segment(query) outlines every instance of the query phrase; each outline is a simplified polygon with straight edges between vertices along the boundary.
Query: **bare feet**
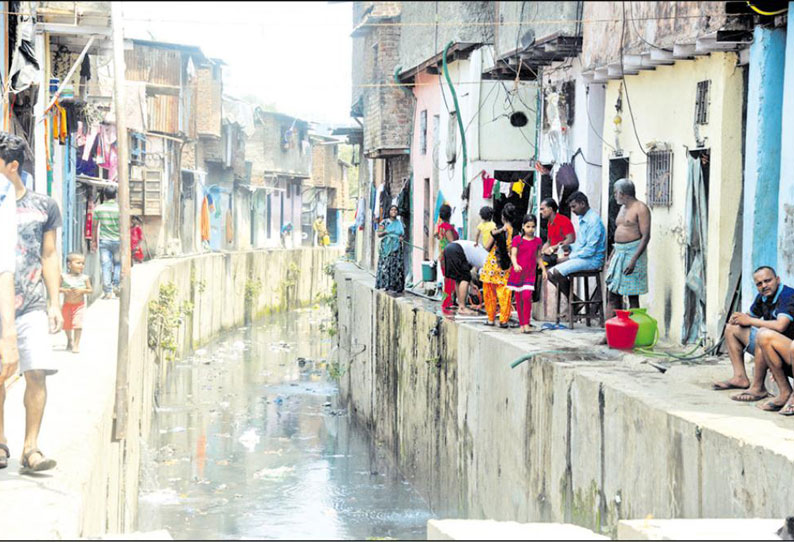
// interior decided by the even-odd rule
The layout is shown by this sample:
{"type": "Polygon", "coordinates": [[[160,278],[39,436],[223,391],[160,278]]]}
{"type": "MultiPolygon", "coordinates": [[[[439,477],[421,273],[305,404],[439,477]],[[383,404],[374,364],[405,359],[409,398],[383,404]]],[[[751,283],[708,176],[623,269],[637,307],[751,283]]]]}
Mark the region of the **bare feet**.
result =
{"type": "Polygon", "coordinates": [[[603,335],[600,340],[595,344],[600,345],[605,345],[609,344],[607,342],[606,335],[603,335]]]}
{"type": "Polygon", "coordinates": [[[79,353],[79,347],[75,346],[74,348],[73,346],[71,352],[76,354],[79,353]]]}
{"type": "Polygon", "coordinates": [[[467,316],[472,316],[477,315],[477,313],[467,308],[463,307],[464,308],[459,308],[457,312],[458,315],[467,316]]]}
{"type": "Polygon", "coordinates": [[[73,345],[71,343],[67,343],[65,350],[68,351],[72,351],[73,345]]]}

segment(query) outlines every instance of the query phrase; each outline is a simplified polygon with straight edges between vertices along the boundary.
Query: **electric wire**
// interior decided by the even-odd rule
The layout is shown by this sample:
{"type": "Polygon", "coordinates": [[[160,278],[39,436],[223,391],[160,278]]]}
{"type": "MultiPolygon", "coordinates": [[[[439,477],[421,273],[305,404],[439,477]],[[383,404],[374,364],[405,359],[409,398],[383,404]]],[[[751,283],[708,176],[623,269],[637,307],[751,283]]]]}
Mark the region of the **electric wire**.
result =
{"type": "Polygon", "coordinates": [[[636,124],[631,105],[628,89],[626,84],[624,68],[624,53],[623,48],[624,44],[625,24],[626,23],[625,16],[625,0],[622,3],[622,8],[624,17],[621,26],[620,53],[621,67],[620,65],[621,73],[621,77],[626,95],[626,99],[632,123],[632,127],[640,150],[647,158],[648,154],[642,144],[637,131],[636,124]]]}

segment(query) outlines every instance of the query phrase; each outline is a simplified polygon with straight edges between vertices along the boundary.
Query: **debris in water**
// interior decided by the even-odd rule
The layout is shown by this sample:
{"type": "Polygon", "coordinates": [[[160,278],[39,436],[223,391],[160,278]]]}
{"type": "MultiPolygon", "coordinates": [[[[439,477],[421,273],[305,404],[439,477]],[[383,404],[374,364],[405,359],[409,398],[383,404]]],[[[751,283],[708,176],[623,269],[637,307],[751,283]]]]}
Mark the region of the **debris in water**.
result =
{"type": "Polygon", "coordinates": [[[322,405],[325,407],[329,407],[333,405],[329,402],[327,402],[322,405]]]}
{"type": "Polygon", "coordinates": [[[241,435],[238,440],[243,446],[247,448],[249,452],[253,452],[256,446],[260,441],[260,437],[254,428],[250,428],[241,435]]]}
{"type": "Polygon", "coordinates": [[[276,468],[264,468],[254,473],[253,478],[256,479],[269,478],[280,477],[292,472],[295,470],[294,467],[281,466],[276,468]]]}

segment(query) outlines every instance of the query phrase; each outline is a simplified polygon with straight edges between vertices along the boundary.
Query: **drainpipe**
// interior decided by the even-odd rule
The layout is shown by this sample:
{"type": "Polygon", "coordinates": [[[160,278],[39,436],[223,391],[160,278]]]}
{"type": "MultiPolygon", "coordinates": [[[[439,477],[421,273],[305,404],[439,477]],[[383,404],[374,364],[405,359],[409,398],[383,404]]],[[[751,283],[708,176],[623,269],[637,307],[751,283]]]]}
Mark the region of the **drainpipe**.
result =
{"type": "MultiPolygon", "coordinates": [[[[467,150],[466,139],[456,92],[448,72],[447,57],[448,50],[453,44],[452,40],[444,47],[443,58],[443,68],[444,74],[452,95],[458,123],[458,127],[461,135],[462,151],[462,190],[465,190],[466,186],[467,150]]],[[[464,216],[463,233],[463,238],[467,238],[467,221],[464,216]]]]}

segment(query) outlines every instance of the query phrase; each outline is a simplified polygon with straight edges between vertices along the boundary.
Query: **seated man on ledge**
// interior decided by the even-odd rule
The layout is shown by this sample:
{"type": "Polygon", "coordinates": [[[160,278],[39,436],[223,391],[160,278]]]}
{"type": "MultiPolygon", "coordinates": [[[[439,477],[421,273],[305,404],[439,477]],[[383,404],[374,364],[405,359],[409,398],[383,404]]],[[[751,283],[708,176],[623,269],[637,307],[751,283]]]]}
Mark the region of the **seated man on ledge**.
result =
{"type": "Polygon", "coordinates": [[[541,249],[544,261],[549,268],[555,266],[558,259],[557,250],[563,246],[573,244],[576,238],[573,224],[569,218],[564,215],[558,213],[558,206],[556,202],[553,198],[546,198],[540,202],[539,209],[541,217],[547,221],[547,240],[543,245],[541,249]]]}
{"type": "Polygon", "coordinates": [[[593,270],[600,270],[603,266],[606,247],[606,233],[605,228],[598,214],[589,207],[589,201],[584,193],[577,191],[570,196],[567,201],[572,212],[579,217],[578,231],[576,235],[576,242],[570,246],[570,251],[558,259],[558,263],[549,272],[549,279],[570,299],[570,280],[566,277],[572,273],[593,270]]]}
{"type": "Polygon", "coordinates": [[[767,361],[762,345],[769,346],[768,341],[774,337],[773,332],[784,335],[790,339],[794,336],[794,328],[791,324],[794,319],[794,289],[782,284],[774,269],[768,266],[761,266],[754,271],[753,277],[758,293],[748,313],[735,312],[729,319],[724,332],[724,338],[733,369],[733,375],[729,380],[713,383],[714,390],[745,389],[751,387],[744,365],[744,353],[746,352],[755,357],[755,381],[751,389],[733,396],[734,400],[747,402],[760,400],[768,395],[763,384],[767,366],[767,361]]]}

